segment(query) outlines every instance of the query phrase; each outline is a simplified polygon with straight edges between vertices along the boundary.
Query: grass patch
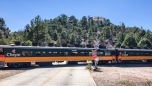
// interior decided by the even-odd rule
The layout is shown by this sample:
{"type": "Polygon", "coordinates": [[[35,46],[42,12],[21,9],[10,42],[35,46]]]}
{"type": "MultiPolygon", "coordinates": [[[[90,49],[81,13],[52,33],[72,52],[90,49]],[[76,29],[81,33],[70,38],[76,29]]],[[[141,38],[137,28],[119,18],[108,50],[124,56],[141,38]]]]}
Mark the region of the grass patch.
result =
{"type": "Polygon", "coordinates": [[[89,70],[92,70],[91,65],[92,67],[92,64],[88,64],[88,66],[87,64],[85,68],[89,70]]]}
{"type": "Polygon", "coordinates": [[[122,84],[126,86],[136,86],[135,83],[127,81],[119,81],[118,84],[122,84]]]}
{"type": "Polygon", "coordinates": [[[102,72],[101,69],[102,68],[94,69],[92,68],[92,64],[88,64],[88,66],[87,64],[85,68],[91,72],[95,72],[94,71],[98,72],[102,72]]]}
{"type": "Polygon", "coordinates": [[[148,80],[147,78],[146,83],[150,86],[152,85],[152,80],[148,80]]]}

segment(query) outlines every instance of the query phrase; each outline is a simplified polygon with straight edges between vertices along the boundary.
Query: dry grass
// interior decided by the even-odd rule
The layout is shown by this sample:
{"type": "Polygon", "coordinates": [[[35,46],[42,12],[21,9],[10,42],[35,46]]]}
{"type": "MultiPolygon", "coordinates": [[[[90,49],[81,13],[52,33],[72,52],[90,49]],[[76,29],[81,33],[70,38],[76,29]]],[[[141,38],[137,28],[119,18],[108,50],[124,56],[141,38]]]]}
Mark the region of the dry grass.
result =
{"type": "Polygon", "coordinates": [[[152,86],[152,80],[148,80],[148,78],[146,82],[149,86],[152,86]]]}
{"type": "Polygon", "coordinates": [[[91,65],[92,64],[88,64],[88,66],[87,64],[85,68],[88,70],[92,70],[91,65]]]}
{"type": "Polygon", "coordinates": [[[101,72],[101,68],[95,69],[93,69],[91,64],[87,64],[89,65],[86,65],[85,69],[89,70],[91,72],[101,72]]]}
{"type": "Polygon", "coordinates": [[[126,81],[127,80],[123,81],[120,81],[115,85],[119,84],[117,85],[121,84],[127,86],[136,86],[136,84],[132,82],[126,81]]]}

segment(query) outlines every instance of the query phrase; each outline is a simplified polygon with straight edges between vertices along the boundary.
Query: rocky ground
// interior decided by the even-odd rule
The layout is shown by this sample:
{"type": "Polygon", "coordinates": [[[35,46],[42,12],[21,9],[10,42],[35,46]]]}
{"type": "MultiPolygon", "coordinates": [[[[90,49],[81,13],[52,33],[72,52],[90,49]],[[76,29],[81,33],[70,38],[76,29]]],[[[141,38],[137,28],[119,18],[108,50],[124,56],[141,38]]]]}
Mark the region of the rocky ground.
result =
{"type": "Polygon", "coordinates": [[[118,65],[105,65],[99,66],[99,67],[101,71],[102,72],[91,72],[91,74],[93,77],[97,85],[98,86],[152,86],[152,64],[120,64],[118,65]]]}

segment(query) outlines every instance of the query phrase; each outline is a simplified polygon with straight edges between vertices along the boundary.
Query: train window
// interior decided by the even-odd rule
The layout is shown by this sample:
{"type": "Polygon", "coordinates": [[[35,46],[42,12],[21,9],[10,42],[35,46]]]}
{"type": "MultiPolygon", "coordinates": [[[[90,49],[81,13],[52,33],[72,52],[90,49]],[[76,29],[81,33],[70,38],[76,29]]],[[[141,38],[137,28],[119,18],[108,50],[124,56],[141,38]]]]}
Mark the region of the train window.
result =
{"type": "Polygon", "coordinates": [[[139,56],[141,54],[137,52],[136,51],[136,56],[139,56]]]}
{"type": "Polygon", "coordinates": [[[64,56],[64,52],[60,52],[61,55],[64,56]]]}
{"type": "Polygon", "coordinates": [[[149,56],[151,54],[147,52],[146,55],[147,56],[149,56]]]}
{"type": "Polygon", "coordinates": [[[41,55],[44,56],[46,55],[46,52],[41,52],[41,55]]]}
{"type": "Polygon", "coordinates": [[[80,52],[80,55],[87,55],[87,52],[80,52]]]}
{"type": "Polygon", "coordinates": [[[80,55],[84,55],[84,52],[80,52],[80,55]]]}
{"type": "Polygon", "coordinates": [[[133,56],[135,54],[133,52],[129,52],[129,56],[133,56]]]}
{"type": "Polygon", "coordinates": [[[89,52],[89,56],[93,55],[92,54],[92,52],[89,52]]]}
{"type": "Polygon", "coordinates": [[[60,52],[61,55],[66,56],[68,55],[68,52],[60,52]]]}
{"type": "Polygon", "coordinates": [[[64,55],[68,55],[68,52],[64,52],[64,55]]]}
{"type": "Polygon", "coordinates": [[[23,51],[22,54],[23,56],[27,56],[25,54],[25,51],[23,51]]]}
{"type": "Polygon", "coordinates": [[[105,56],[110,56],[111,54],[111,52],[109,51],[105,51],[105,56]]]}
{"type": "Polygon", "coordinates": [[[3,51],[3,49],[0,49],[0,54],[4,54],[3,51]]]}
{"type": "Polygon", "coordinates": [[[71,55],[77,55],[79,53],[77,52],[72,52],[71,55]]]}
{"type": "Polygon", "coordinates": [[[144,53],[142,52],[139,54],[142,56],[144,56],[144,53]]]}
{"type": "Polygon", "coordinates": [[[26,56],[27,52],[26,54],[26,51],[23,51],[22,54],[24,56],[26,56]]]}
{"type": "Polygon", "coordinates": [[[41,55],[39,51],[37,53],[36,51],[36,56],[40,56],[41,55]]]}
{"type": "Polygon", "coordinates": [[[97,52],[98,55],[103,55],[103,52],[97,52]]]}
{"type": "Polygon", "coordinates": [[[32,56],[33,52],[31,51],[24,51],[22,52],[23,56],[32,56]]]}
{"type": "Polygon", "coordinates": [[[122,56],[128,56],[128,52],[121,52],[122,54],[122,56]]]}
{"type": "Polygon", "coordinates": [[[52,51],[53,55],[58,55],[58,52],[53,52],[52,51]]]}
{"type": "Polygon", "coordinates": [[[31,56],[32,56],[33,52],[32,51],[28,51],[28,55],[31,56]]]}
{"type": "Polygon", "coordinates": [[[144,51],[143,56],[146,56],[146,52],[145,53],[144,51]]]}
{"type": "Polygon", "coordinates": [[[48,55],[51,56],[52,56],[52,52],[48,52],[48,55]]]}

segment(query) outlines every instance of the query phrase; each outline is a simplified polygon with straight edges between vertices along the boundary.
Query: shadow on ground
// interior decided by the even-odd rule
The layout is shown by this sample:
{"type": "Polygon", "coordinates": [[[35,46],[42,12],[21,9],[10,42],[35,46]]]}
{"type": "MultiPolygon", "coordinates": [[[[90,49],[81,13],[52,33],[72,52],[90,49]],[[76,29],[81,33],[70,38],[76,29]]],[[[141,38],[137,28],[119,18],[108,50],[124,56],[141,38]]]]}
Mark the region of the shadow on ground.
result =
{"type": "MultiPolygon", "coordinates": [[[[66,67],[84,67],[88,64],[85,63],[81,63],[83,64],[69,64],[71,65],[67,64],[55,64],[48,66],[38,66],[38,65],[27,67],[20,67],[10,68],[6,67],[4,68],[0,68],[0,70],[28,70],[38,68],[51,68],[66,67]]],[[[125,64],[121,63],[120,65],[120,63],[118,64],[114,63],[116,64],[98,64],[98,67],[120,67],[124,68],[131,67],[152,67],[152,63],[131,63],[125,64]]],[[[91,65],[94,66],[94,65],[95,64],[91,65]]]]}

